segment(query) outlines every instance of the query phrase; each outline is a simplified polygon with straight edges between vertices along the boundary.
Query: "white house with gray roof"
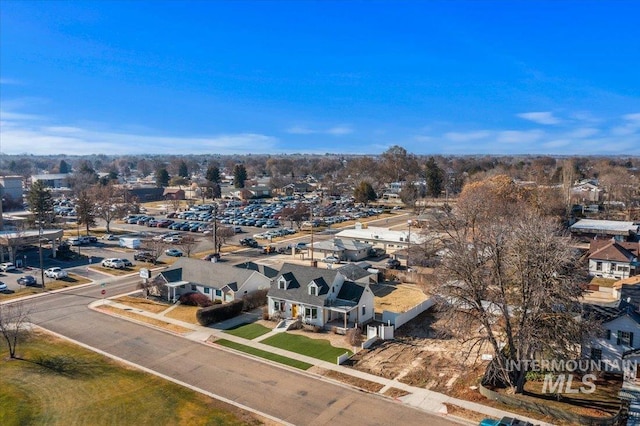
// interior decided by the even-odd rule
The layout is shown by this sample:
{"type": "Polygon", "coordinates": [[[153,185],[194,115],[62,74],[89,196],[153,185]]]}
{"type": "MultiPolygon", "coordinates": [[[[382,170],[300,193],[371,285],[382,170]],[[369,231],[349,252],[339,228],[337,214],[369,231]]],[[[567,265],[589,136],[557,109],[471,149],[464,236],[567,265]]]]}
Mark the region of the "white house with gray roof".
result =
{"type": "Polygon", "coordinates": [[[244,269],[218,262],[216,263],[187,258],[180,258],[171,268],[161,272],[157,278],[167,287],[167,300],[175,302],[183,294],[197,292],[209,297],[212,301],[219,300],[223,302],[228,302],[241,299],[246,295],[258,290],[269,288],[271,280],[256,270],[244,269]]]}
{"type": "Polygon", "coordinates": [[[369,273],[364,270],[360,273],[352,270],[356,265],[349,265],[348,269],[339,268],[330,270],[301,265],[285,263],[272,283],[268,293],[268,309],[270,317],[291,318],[300,318],[303,323],[323,327],[335,326],[341,328],[353,327],[356,323],[363,324],[372,320],[374,315],[374,296],[369,286],[369,273]]]}
{"type": "Polygon", "coordinates": [[[368,257],[370,249],[372,248],[371,244],[361,242],[353,240],[347,239],[333,238],[335,239],[316,242],[312,246],[314,252],[319,252],[327,256],[334,256],[341,260],[356,261],[362,260],[368,257]]]}

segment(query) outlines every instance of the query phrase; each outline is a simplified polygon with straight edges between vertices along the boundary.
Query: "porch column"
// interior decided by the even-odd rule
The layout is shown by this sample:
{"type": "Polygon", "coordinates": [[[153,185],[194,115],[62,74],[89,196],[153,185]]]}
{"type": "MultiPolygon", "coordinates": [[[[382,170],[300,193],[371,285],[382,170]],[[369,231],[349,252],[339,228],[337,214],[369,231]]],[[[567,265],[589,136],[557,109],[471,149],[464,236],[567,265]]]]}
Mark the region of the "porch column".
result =
{"type": "Polygon", "coordinates": [[[347,312],[345,312],[343,313],[344,319],[344,327],[346,330],[347,326],[347,312]]]}

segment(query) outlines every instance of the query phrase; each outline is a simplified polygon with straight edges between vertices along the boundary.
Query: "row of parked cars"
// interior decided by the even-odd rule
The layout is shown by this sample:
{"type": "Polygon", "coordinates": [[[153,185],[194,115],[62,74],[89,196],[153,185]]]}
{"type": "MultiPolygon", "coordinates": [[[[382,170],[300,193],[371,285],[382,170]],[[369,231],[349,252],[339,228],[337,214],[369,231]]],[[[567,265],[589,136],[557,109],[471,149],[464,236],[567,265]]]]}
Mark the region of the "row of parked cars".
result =
{"type": "Polygon", "coordinates": [[[122,258],[109,258],[102,260],[101,265],[103,267],[104,267],[116,269],[125,269],[125,268],[133,266],[132,262],[130,260],[122,258]]]}

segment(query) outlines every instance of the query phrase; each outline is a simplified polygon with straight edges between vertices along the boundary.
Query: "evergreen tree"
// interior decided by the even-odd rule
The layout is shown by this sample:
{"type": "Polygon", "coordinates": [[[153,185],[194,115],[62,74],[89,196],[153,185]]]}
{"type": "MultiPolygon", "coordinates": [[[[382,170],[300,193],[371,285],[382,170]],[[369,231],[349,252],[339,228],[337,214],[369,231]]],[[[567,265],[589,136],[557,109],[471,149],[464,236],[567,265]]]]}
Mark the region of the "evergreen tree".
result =
{"type": "Polygon", "coordinates": [[[76,204],[76,209],[78,224],[86,226],[86,233],[88,236],[90,227],[95,226],[95,216],[96,218],[95,209],[95,205],[94,201],[87,191],[82,191],[78,196],[76,204]]]}
{"type": "Polygon", "coordinates": [[[164,167],[160,167],[162,168],[157,169],[155,173],[156,188],[157,187],[166,187],[169,185],[169,181],[170,177],[168,172],[166,168],[164,167]]]}
{"type": "Polygon", "coordinates": [[[361,181],[355,189],[354,192],[354,197],[356,202],[361,203],[368,204],[368,202],[376,200],[377,198],[375,191],[370,183],[366,181],[361,181]]]}
{"type": "Polygon", "coordinates": [[[27,200],[30,209],[34,216],[34,219],[42,225],[50,224],[54,216],[53,205],[53,198],[50,190],[43,182],[38,180],[32,184],[28,194],[27,200]]]}
{"type": "Polygon", "coordinates": [[[233,169],[234,181],[234,187],[237,188],[244,188],[245,186],[245,182],[247,178],[247,172],[245,166],[241,164],[236,164],[233,169]]]}
{"type": "Polygon", "coordinates": [[[425,172],[426,176],[427,190],[428,195],[437,198],[441,193],[443,189],[444,179],[444,174],[443,170],[439,167],[434,158],[435,157],[430,157],[427,162],[425,172]]]}
{"type": "Polygon", "coordinates": [[[64,174],[70,173],[71,169],[71,168],[68,163],[64,160],[61,160],[59,166],[59,173],[64,174]]]}
{"type": "Polygon", "coordinates": [[[178,172],[178,176],[185,178],[188,178],[189,176],[188,167],[185,161],[184,160],[180,162],[178,172]]]}
{"type": "Polygon", "coordinates": [[[221,180],[219,167],[213,166],[209,166],[206,172],[206,173],[205,177],[208,182],[212,184],[219,184],[221,180]]]}

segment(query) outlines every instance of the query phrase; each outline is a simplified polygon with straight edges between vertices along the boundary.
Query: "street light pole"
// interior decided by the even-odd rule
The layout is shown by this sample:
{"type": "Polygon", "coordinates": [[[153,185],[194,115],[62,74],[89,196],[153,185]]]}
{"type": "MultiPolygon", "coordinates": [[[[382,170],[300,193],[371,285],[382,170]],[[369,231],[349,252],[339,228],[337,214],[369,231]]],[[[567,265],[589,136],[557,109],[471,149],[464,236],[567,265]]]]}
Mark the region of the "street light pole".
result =
{"type": "Polygon", "coordinates": [[[40,268],[42,287],[44,290],[45,286],[45,282],[43,265],[43,261],[42,242],[43,234],[42,223],[40,223],[39,228],[39,256],[40,268]]]}
{"type": "Polygon", "coordinates": [[[411,236],[411,229],[412,221],[410,220],[407,221],[408,225],[408,229],[407,248],[407,270],[409,270],[410,266],[410,248],[411,240],[410,242],[411,236]]]}
{"type": "Polygon", "coordinates": [[[214,250],[214,254],[220,254],[218,253],[217,234],[217,217],[218,207],[217,203],[214,203],[214,207],[213,228],[213,232],[214,250]]]}

